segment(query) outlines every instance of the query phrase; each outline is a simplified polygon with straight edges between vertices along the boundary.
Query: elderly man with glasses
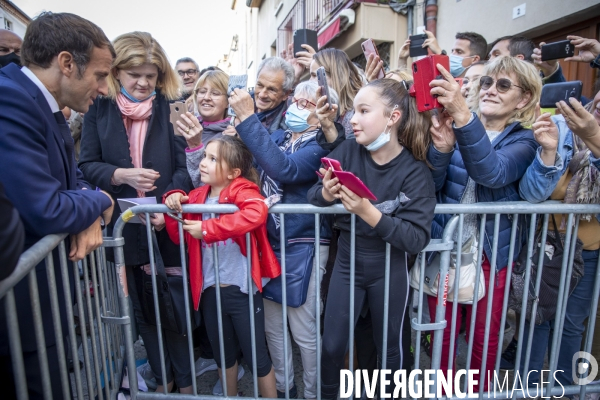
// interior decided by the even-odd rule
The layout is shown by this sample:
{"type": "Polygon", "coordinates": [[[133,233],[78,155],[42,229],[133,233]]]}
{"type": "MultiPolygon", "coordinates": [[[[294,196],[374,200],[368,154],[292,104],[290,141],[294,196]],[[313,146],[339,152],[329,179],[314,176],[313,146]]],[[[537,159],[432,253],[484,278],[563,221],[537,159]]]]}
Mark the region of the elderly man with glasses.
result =
{"type": "Polygon", "coordinates": [[[185,101],[192,93],[196,83],[200,76],[199,71],[199,66],[193,59],[188,57],[185,57],[177,60],[176,64],[175,69],[179,76],[182,82],[181,93],[181,101],[185,101]]]}

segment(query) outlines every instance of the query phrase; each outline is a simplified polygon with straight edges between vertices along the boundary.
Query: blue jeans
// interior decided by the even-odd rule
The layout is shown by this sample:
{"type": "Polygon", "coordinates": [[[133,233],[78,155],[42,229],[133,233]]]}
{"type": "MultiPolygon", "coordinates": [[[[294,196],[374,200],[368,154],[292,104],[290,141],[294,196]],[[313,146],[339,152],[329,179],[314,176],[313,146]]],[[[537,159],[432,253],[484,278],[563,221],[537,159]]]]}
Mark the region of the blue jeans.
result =
{"type": "MultiPolygon", "coordinates": [[[[599,254],[599,250],[589,251],[584,250],[582,254],[584,262],[584,275],[568,299],[565,319],[558,359],[557,370],[563,370],[555,375],[557,380],[564,386],[571,385],[573,381],[572,370],[572,356],[581,349],[582,335],[584,331],[584,321],[590,314],[593,290],[599,254]]],[[[555,320],[550,320],[534,327],[531,352],[528,370],[534,370],[541,371],[543,367],[546,350],[550,351],[555,320]]],[[[526,321],[524,329],[523,342],[519,371],[524,383],[527,373],[524,369],[526,352],[525,346],[529,333],[529,321],[526,321]]],[[[532,372],[528,381],[530,387],[534,382],[539,382],[539,372],[532,372]]],[[[548,381],[547,372],[544,377],[544,382],[548,381]]]]}

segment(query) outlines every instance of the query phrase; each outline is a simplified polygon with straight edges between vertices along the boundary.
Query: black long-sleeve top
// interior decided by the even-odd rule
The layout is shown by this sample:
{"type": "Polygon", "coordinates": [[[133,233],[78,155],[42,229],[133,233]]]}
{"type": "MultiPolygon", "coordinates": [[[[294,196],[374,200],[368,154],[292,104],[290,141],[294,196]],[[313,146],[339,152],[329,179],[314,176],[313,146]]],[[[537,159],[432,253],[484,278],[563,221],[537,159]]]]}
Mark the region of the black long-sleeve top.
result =
{"type": "MultiPolygon", "coordinates": [[[[436,203],[434,185],[431,173],[425,162],[417,161],[409,150],[404,148],[398,156],[386,164],[380,165],[375,162],[368,151],[354,140],[344,140],[328,157],[338,160],[344,170],[353,172],[371,190],[378,200],[372,202],[384,215],[373,229],[358,216],[356,222],[356,246],[376,250],[385,248],[385,242],[389,242],[393,247],[410,254],[417,254],[429,243],[431,226],[436,203]]],[[[326,201],[322,195],[322,179],[308,191],[308,199],[311,204],[318,206],[328,206],[335,203],[326,201]]],[[[336,215],[336,222],[342,232],[350,232],[350,214],[336,215]]]]}

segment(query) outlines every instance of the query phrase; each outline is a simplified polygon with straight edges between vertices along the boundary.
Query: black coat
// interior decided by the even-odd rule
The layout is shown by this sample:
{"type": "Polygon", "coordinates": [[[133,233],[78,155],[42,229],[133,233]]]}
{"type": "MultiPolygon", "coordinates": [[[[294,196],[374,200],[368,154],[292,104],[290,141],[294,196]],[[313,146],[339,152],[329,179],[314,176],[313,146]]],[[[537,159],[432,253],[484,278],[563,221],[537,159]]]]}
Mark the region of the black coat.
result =
{"type": "MultiPolygon", "coordinates": [[[[128,139],[120,110],[114,100],[98,97],[84,117],[79,166],[88,182],[99,187],[112,195],[113,199],[137,197],[137,191],[129,185],[111,186],[111,178],[116,168],[133,168],[128,139]]],[[[163,193],[175,189],[180,189],[189,192],[193,187],[186,167],[185,148],[186,144],[183,137],[175,136],[172,125],[169,121],[170,111],[168,101],[157,91],[143,149],[142,166],[159,172],[160,176],[155,182],[156,190],[146,193],[147,197],[156,196],[157,202],[161,202],[163,193]]],[[[149,263],[149,258],[146,229],[143,225],[130,223],[125,227],[123,234],[125,241],[125,264],[133,266],[149,263]]],[[[165,230],[157,233],[162,255],[166,266],[180,266],[179,248],[170,241],[165,230]]],[[[120,210],[116,203],[110,227],[114,225],[120,214],[120,210]]]]}

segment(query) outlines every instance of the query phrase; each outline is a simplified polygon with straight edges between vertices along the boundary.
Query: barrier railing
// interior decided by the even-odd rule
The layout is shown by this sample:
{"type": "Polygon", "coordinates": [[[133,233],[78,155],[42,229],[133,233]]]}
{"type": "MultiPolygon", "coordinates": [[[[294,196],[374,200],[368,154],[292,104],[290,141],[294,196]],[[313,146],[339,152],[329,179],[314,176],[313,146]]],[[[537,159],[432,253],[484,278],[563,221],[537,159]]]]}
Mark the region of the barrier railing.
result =
{"type": "MultiPolygon", "coordinates": [[[[41,387],[36,387],[37,397],[41,391],[46,399],[57,398],[64,399],[83,398],[113,399],[121,386],[124,349],[121,326],[102,323],[119,318],[115,269],[107,264],[103,247],[98,249],[79,263],[68,263],[65,242],[66,234],[46,236],[22,254],[14,272],[0,283],[0,297],[6,321],[0,322],[8,337],[14,382],[14,392],[18,399],[27,399],[34,383],[28,381],[28,369],[38,367],[24,362],[23,346],[32,347],[31,339],[27,334],[28,329],[35,330],[35,343],[41,378],[41,387]],[[55,342],[57,361],[51,361],[46,346],[48,336],[55,342]],[[43,321],[45,313],[51,313],[51,326],[43,321]],[[52,381],[51,375],[56,376],[55,368],[59,371],[60,381],[52,381]],[[21,299],[17,305],[16,298],[21,299]]],[[[3,386],[3,396],[10,389],[3,386]]]]}
{"type": "MultiPolygon", "coordinates": [[[[600,214],[600,205],[567,205],[556,202],[537,204],[520,202],[460,205],[437,205],[435,214],[455,214],[446,225],[442,239],[433,239],[422,252],[440,251],[440,276],[434,321],[426,321],[427,303],[422,296],[426,257],[422,257],[416,267],[421,266],[416,316],[411,319],[411,326],[416,333],[414,370],[427,368],[438,371],[436,376],[441,379],[441,369],[452,368],[456,351],[464,352],[456,326],[459,304],[446,296],[451,289],[444,286],[451,262],[451,250],[462,247],[465,217],[477,213],[479,230],[478,253],[482,255],[484,240],[492,251],[489,261],[491,270],[487,290],[487,300],[474,304],[472,308],[487,307],[481,370],[485,370],[488,351],[496,351],[494,371],[498,375],[504,339],[504,325],[508,317],[508,303],[512,266],[508,263],[499,333],[489,331],[494,288],[498,269],[505,266],[496,266],[501,215],[507,215],[511,234],[508,255],[509,261],[521,249],[522,219],[526,216],[527,232],[525,245],[529,260],[537,243],[536,231],[541,229],[541,242],[545,241],[548,230],[548,214],[566,214],[565,247],[554,327],[547,364],[550,377],[554,375],[557,367],[569,295],[566,286],[572,271],[575,243],[581,214],[600,214]],[[434,332],[429,366],[425,355],[421,361],[421,336],[427,331],[434,332]],[[451,322],[448,366],[442,365],[443,331],[451,322]],[[498,347],[490,350],[489,337],[498,333],[498,347]],[[487,220],[493,221],[493,234],[490,239],[485,232],[487,220]],[[452,306],[452,320],[446,321],[446,307],[452,306]]],[[[119,389],[123,356],[127,365],[135,365],[131,320],[133,316],[129,306],[124,260],[122,230],[126,222],[120,218],[113,231],[114,237],[105,239],[104,247],[114,247],[114,266],[107,263],[103,249],[96,251],[92,257],[82,265],[84,277],[90,276],[95,287],[100,287],[100,297],[96,291],[93,302],[86,286],[83,297],[81,288],[75,291],[79,315],[98,328],[98,338],[88,335],[81,326],[85,375],[82,380],[78,362],[74,362],[74,373],[68,372],[65,351],[60,352],[61,385],[66,399],[71,397],[68,380],[71,376],[75,381],[75,398],[85,398],[91,387],[99,398],[112,398],[119,389]],[[102,377],[111,376],[104,385],[102,377]],[[99,317],[103,323],[97,324],[99,317]]],[[[52,250],[58,245],[61,278],[68,280],[65,247],[61,236],[50,236],[42,240],[23,255],[18,268],[10,277],[0,283],[0,298],[4,298],[17,388],[20,398],[26,398],[27,387],[19,343],[16,307],[12,288],[27,275],[31,285],[37,282],[34,268],[45,256],[48,270],[48,284],[52,290],[54,283],[52,250]]],[[[319,230],[323,214],[347,214],[342,206],[320,208],[307,205],[274,205],[269,212],[279,214],[281,222],[282,280],[283,303],[282,312],[284,343],[288,341],[285,270],[285,214],[315,214],[315,265],[320,265],[319,230]]],[[[524,371],[528,369],[532,346],[534,321],[527,321],[523,312],[517,320],[519,331],[514,374],[520,371],[522,347],[525,347],[524,371]],[[529,326],[529,335],[524,337],[525,326],[529,326]]],[[[600,292],[600,268],[596,265],[592,291],[589,318],[583,351],[591,353],[596,311],[600,292]]],[[[544,396],[578,394],[584,399],[585,393],[600,393],[600,384],[557,386],[552,379],[539,394],[544,396]]],[[[129,373],[129,390],[132,399],[181,398],[178,393],[146,393],[138,390],[136,374],[129,373]]],[[[230,205],[184,205],[185,213],[234,213],[238,208],[230,205]]],[[[473,353],[475,309],[472,314],[470,331],[466,332],[466,362],[456,367],[469,370],[473,353]]],[[[124,217],[129,218],[137,214],[167,212],[164,205],[135,206],[124,217]]],[[[77,354],[75,327],[72,310],[66,308],[71,353],[77,354]]],[[[191,376],[195,378],[191,318],[188,311],[186,320],[191,376]]],[[[478,398],[507,398],[528,397],[519,392],[488,393],[480,384],[478,398]]],[[[321,339],[319,334],[315,336],[317,380],[317,398],[321,398],[320,381],[321,339]]],[[[50,300],[56,336],[61,337],[56,289],[50,300]]],[[[356,238],[353,233],[350,245],[350,288],[354,288],[356,238]]],[[[387,243],[385,263],[385,299],[393,288],[389,285],[391,245],[387,243]]],[[[349,344],[354,343],[354,290],[350,289],[349,344]]],[[[188,273],[181,223],[179,228],[182,271],[185,283],[188,273]]],[[[215,268],[218,324],[222,335],[219,271],[215,268]]],[[[162,380],[166,383],[165,356],[162,337],[159,341],[162,380]]],[[[321,315],[320,285],[315,285],[315,315],[321,315]]],[[[158,334],[162,335],[160,311],[156,295],[154,300],[158,334]]],[[[388,341],[399,339],[387,337],[387,329],[383,329],[382,354],[387,354],[388,341]]],[[[354,371],[354,347],[349,345],[348,370],[354,371]]],[[[542,270],[538,269],[535,285],[535,296],[539,295],[542,270]]],[[[530,259],[526,265],[525,288],[531,284],[530,259]]],[[[156,294],[155,261],[151,255],[152,284],[156,294]]],[[[288,365],[284,363],[285,388],[290,388],[288,365]]],[[[254,375],[252,398],[258,399],[258,382],[254,375]]],[[[397,369],[401,366],[388,366],[385,356],[380,362],[381,369],[397,369]]],[[[40,322],[39,305],[34,300],[34,320],[40,322]]],[[[475,289],[476,294],[483,260],[479,259],[475,289]]],[[[188,286],[184,285],[185,309],[189,310],[188,286]]],[[[43,338],[42,324],[36,322],[36,337],[43,338]]],[[[254,318],[251,290],[249,290],[250,320],[254,318]]],[[[446,396],[452,399],[461,398],[456,389],[446,396]]],[[[219,353],[223,361],[225,352],[221,336],[219,353]]],[[[390,305],[387,299],[382,306],[387,317],[390,305]]],[[[228,382],[224,373],[222,382],[225,395],[228,382]]],[[[253,370],[256,371],[256,353],[252,350],[253,370]]],[[[465,391],[471,382],[464,378],[461,383],[465,391]]],[[[213,245],[214,263],[218,265],[216,246],[213,245]]],[[[79,282],[78,269],[73,267],[75,282],[79,282]]],[[[252,288],[252,275],[248,272],[248,289],[252,288]]],[[[321,331],[320,320],[316,318],[316,333],[321,331]]],[[[456,268],[455,284],[459,281],[460,268],[456,268]]],[[[531,315],[535,315],[538,302],[534,302],[531,315]]],[[[72,298],[67,286],[64,299],[72,298]]],[[[43,354],[43,341],[38,346],[38,353],[43,354]]],[[[353,232],[356,221],[352,214],[351,225],[353,232]]],[[[193,393],[199,393],[193,378],[193,393]]],[[[251,325],[252,342],[257,343],[251,325]]],[[[251,254],[247,254],[247,265],[249,269],[251,254]]],[[[522,310],[526,309],[526,297],[522,302],[522,310]]],[[[154,244],[149,240],[150,256],[154,244]]],[[[151,225],[146,215],[148,234],[151,225]]],[[[289,357],[284,346],[284,358],[289,357]]],[[[512,379],[507,378],[512,389],[512,379]]],[[[289,399],[289,389],[284,395],[289,399]]]]}

